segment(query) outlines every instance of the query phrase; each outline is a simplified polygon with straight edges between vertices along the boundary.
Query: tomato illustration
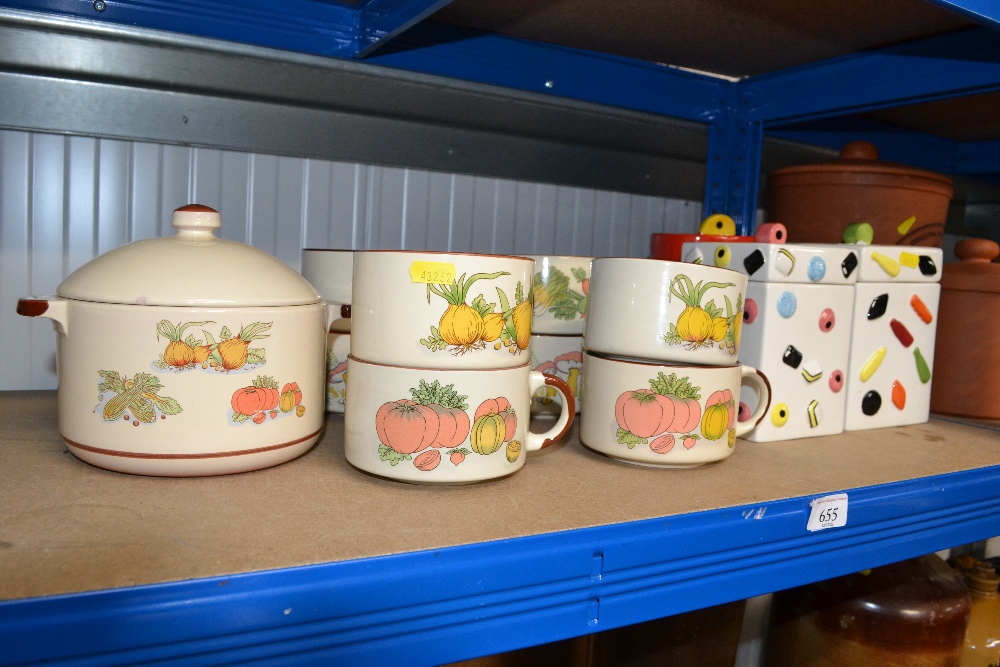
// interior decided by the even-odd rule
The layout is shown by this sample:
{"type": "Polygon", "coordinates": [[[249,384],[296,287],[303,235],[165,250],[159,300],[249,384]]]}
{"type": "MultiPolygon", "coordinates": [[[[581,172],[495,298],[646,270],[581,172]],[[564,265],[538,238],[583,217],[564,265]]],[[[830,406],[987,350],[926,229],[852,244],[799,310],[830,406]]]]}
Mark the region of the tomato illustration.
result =
{"type": "Polygon", "coordinates": [[[627,391],[620,395],[616,402],[615,412],[618,426],[641,438],[647,438],[666,431],[674,418],[675,406],[671,400],[650,390],[641,389],[633,391],[627,391]]]}
{"type": "Polygon", "coordinates": [[[431,408],[406,399],[383,404],[376,413],[376,430],[382,443],[401,454],[411,454],[427,448],[436,439],[439,429],[439,419],[437,413],[431,408]]]}

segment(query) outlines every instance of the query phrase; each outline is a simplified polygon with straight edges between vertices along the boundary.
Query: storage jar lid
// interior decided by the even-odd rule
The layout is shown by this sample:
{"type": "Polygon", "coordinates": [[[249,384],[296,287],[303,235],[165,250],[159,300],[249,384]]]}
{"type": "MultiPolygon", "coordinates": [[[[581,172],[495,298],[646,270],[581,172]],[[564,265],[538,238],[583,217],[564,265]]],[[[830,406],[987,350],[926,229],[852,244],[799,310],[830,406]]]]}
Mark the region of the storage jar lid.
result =
{"type": "Polygon", "coordinates": [[[863,184],[857,180],[864,179],[863,185],[873,181],[919,189],[928,189],[945,193],[949,197],[954,193],[951,179],[941,174],[878,159],[878,151],[875,145],[866,141],[853,141],[843,146],[838,159],[828,162],[785,167],[775,170],[769,177],[772,187],[788,181],[798,184],[832,183],[844,180],[847,185],[863,184]]]}
{"type": "Polygon", "coordinates": [[[1000,254],[1000,244],[988,239],[973,238],[960,241],[955,247],[954,252],[959,261],[945,264],[942,271],[942,290],[970,291],[1000,294],[1000,264],[993,262],[1000,254]]]}
{"type": "Polygon", "coordinates": [[[60,297],[89,301],[140,305],[237,307],[298,305],[321,302],[321,296],[300,274],[270,254],[246,244],[217,237],[214,232],[221,225],[219,212],[205,206],[193,204],[178,208],[173,212],[171,224],[178,231],[175,235],[132,242],[105,253],[76,270],[59,285],[57,292],[60,297]]]}

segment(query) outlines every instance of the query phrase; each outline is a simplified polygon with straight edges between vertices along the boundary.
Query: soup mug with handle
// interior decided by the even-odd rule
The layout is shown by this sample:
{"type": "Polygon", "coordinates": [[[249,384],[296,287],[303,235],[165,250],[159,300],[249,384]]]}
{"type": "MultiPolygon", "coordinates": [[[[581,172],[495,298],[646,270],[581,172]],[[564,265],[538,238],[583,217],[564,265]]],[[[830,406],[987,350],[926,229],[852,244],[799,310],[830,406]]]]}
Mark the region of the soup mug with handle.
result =
{"type": "Polygon", "coordinates": [[[605,354],[673,363],[721,366],[736,364],[739,349],[743,307],[748,279],[745,274],[722,268],[652,259],[616,258],[597,258],[592,263],[592,275],[584,340],[586,350],[605,354]]]}
{"type": "Polygon", "coordinates": [[[563,437],[573,422],[575,401],[567,385],[559,378],[530,370],[528,363],[515,368],[450,370],[408,368],[369,363],[351,356],[348,361],[348,390],[350,397],[345,410],[345,451],[347,460],[356,468],[372,474],[401,481],[432,484],[460,484],[512,475],[524,465],[527,452],[540,449],[563,437]],[[553,386],[562,396],[561,414],[549,430],[540,434],[528,431],[530,396],[542,386],[553,386]]]}
{"type": "Polygon", "coordinates": [[[327,336],[327,343],[326,408],[327,412],[343,413],[347,395],[346,381],[347,377],[347,362],[350,351],[351,334],[330,332],[327,336]]]}
{"type": "MultiPolygon", "coordinates": [[[[534,370],[559,377],[565,381],[576,398],[576,412],[579,413],[581,404],[580,400],[582,384],[583,346],[582,336],[533,335],[531,337],[531,363],[534,370]]],[[[559,394],[554,387],[546,386],[536,391],[533,397],[531,406],[532,414],[536,416],[559,416],[561,403],[559,394]]]]}
{"type": "Polygon", "coordinates": [[[346,396],[346,383],[345,378],[347,358],[350,352],[351,329],[350,306],[352,298],[353,261],[354,251],[350,250],[306,248],[302,252],[302,274],[327,302],[331,302],[335,310],[340,307],[340,316],[332,321],[327,337],[326,372],[326,408],[328,412],[343,413],[346,396]]]}
{"type": "Polygon", "coordinates": [[[532,334],[583,335],[589,293],[591,257],[573,256],[531,255],[535,262],[535,271],[532,287],[533,314],[532,334]]]}
{"type": "Polygon", "coordinates": [[[357,251],[354,256],[352,300],[352,356],[365,361],[392,365],[434,369],[476,369],[514,368],[528,363],[532,311],[529,297],[535,262],[527,257],[412,251],[357,251]]]}
{"type": "Polygon", "coordinates": [[[314,249],[302,250],[302,265],[301,274],[319,293],[325,301],[341,306],[346,304],[347,308],[341,308],[341,316],[333,321],[330,328],[331,332],[346,333],[351,332],[350,307],[352,300],[353,261],[354,250],[314,249]]]}
{"type": "Polygon", "coordinates": [[[770,386],[766,377],[756,369],[741,365],[717,367],[668,365],[599,356],[587,352],[584,357],[584,383],[580,435],[581,442],[591,449],[624,462],[661,467],[691,467],[728,458],[733,452],[736,438],[746,435],[758,424],[767,412],[770,401],[770,386]],[[737,414],[741,385],[746,385],[759,396],[757,407],[745,421],[737,422],[737,414]]]}

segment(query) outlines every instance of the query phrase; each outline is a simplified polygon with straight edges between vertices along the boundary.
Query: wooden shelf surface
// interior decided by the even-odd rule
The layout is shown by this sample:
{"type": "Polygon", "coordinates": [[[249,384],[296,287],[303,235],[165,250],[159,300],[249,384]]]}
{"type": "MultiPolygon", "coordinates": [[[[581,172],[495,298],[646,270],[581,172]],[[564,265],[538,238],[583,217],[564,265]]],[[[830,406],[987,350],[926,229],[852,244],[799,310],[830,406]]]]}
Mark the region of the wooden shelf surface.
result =
{"type": "Polygon", "coordinates": [[[81,462],[67,451],[58,434],[55,392],[0,392],[0,414],[4,415],[0,438],[0,600],[11,600],[369,558],[749,505],[1000,465],[1000,422],[961,423],[955,419],[934,417],[926,424],[775,443],[738,442],[730,460],[689,470],[653,469],[623,464],[583,448],[573,428],[568,441],[531,455],[522,471],[502,480],[456,487],[410,485],[382,479],[355,470],[343,458],[343,417],[328,414],[325,435],[314,449],[298,459],[275,468],[225,477],[180,479],[133,476],[106,471],[81,462]]]}

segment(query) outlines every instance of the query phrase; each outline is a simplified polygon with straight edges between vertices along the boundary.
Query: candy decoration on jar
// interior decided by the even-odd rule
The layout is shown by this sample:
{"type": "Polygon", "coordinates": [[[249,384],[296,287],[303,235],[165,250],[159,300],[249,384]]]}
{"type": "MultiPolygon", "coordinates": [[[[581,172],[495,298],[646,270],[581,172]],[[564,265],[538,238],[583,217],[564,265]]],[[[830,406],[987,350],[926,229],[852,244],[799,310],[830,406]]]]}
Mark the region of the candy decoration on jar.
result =
{"type": "Polygon", "coordinates": [[[757,243],[778,244],[786,243],[787,237],[787,231],[785,227],[782,223],[771,222],[760,225],[757,229],[755,235],[755,240],[757,243]]]}
{"type": "Polygon", "coordinates": [[[866,382],[871,378],[881,365],[885,357],[887,350],[885,347],[881,347],[874,351],[862,367],[860,373],[860,378],[862,382],[866,382]]]}
{"type": "Polygon", "coordinates": [[[918,374],[920,381],[925,384],[931,380],[931,373],[929,365],[923,356],[919,348],[914,348],[914,356],[918,374]]]}
{"type": "Polygon", "coordinates": [[[867,319],[870,320],[878,319],[884,315],[888,307],[889,295],[886,293],[882,293],[873,299],[867,313],[867,319]]]}
{"type": "Polygon", "coordinates": [[[872,251],[871,258],[891,277],[895,277],[899,275],[900,269],[900,264],[893,259],[881,253],[872,251]]]}
{"type": "Polygon", "coordinates": [[[892,385],[891,398],[892,402],[897,409],[902,410],[905,408],[906,400],[906,391],[902,384],[897,380],[895,380],[892,385]]]}
{"type": "Polygon", "coordinates": [[[913,309],[925,324],[930,324],[933,320],[933,316],[930,310],[918,295],[914,294],[910,299],[910,303],[913,309]]]}
{"type": "Polygon", "coordinates": [[[881,407],[882,400],[880,395],[876,390],[871,390],[864,395],[861,404],[862,410],[865,415],[872,416],[878,413],[878,412],[881,407]]]}
{"type": "Polygon", "coordinates": [[[714,214],[705,218],[700,225],[698,232],[700,234],[728,236],[734,236],[736,233],[736,228],[735,221],[730,216],[723,214],[714,214]]]}
{"type": "Polygon", "coordinates": [[[890,327],[895,336],[904,347],[908,347],[912,344],[914,339],[912,335],[903,323],[894,318],[890,320],[890,327]]]}

